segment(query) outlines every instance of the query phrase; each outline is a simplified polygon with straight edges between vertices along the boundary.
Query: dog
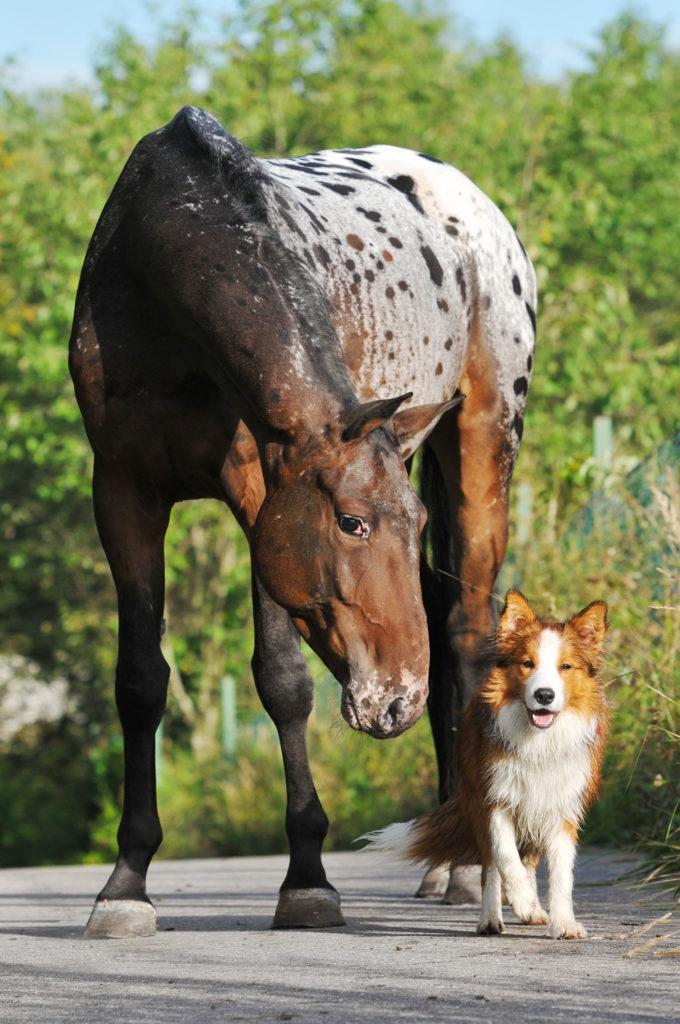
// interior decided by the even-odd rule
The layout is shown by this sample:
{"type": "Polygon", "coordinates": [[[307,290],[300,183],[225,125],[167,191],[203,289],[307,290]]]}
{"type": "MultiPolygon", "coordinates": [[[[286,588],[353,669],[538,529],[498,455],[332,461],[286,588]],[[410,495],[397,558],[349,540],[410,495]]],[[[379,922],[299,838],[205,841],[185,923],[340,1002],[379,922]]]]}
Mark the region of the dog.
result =
{"type": "Polygon", "coordinates": [[[564,623],[540,621],[523,595],[517,590],[508,591],[495,639],[492,669],[461,716],[457,749],[458,785],[456,794],[434,811],[410,822],[397,823],[363,837],[370,843],[363,849],[390,850],[403,859],[433,867],[441,864],[482,863],[482,902],[477,934],[492,935],[503,933],[503,894],[522,923],[548,925],[553,938],[584,938],[587,930],[574,918],[572,898],[574,861],[579,825],[598,791],[609,723],[608,708],[599,674],[603,644],[607,627],[607,607],[604,601],[595,601],[564,623]],[[549,879],[549,915],[542,909],[537,892],[536,867],[541,855],[546,856],[549,879]]]}

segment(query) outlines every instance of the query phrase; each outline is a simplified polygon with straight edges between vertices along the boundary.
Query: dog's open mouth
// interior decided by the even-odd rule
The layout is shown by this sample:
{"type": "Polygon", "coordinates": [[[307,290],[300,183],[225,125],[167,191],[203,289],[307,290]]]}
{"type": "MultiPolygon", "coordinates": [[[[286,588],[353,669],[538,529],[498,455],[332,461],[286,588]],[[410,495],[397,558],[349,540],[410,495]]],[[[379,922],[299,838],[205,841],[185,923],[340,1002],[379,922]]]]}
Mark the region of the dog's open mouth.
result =
{"type": "Polygon", "coordinates": [[[553,725],[558,713],[544,710],[536,710],[528,709],[531,722],[537,729],[548,729],[553,725]]]}

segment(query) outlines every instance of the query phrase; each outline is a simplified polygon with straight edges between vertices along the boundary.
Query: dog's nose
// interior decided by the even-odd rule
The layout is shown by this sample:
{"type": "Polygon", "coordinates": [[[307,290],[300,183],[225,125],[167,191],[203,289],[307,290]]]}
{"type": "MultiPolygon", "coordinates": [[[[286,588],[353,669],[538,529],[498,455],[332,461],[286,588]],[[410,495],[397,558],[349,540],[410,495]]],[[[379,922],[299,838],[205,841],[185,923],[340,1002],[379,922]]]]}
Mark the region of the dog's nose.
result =
{"type": "Polygon", "coordinates": [[[539,688],[534,692],[533,697],[540,705],[545,706],[549,705],[555,700],[555,693],[553,689],[545,687],[543,688],[539,688]]]}

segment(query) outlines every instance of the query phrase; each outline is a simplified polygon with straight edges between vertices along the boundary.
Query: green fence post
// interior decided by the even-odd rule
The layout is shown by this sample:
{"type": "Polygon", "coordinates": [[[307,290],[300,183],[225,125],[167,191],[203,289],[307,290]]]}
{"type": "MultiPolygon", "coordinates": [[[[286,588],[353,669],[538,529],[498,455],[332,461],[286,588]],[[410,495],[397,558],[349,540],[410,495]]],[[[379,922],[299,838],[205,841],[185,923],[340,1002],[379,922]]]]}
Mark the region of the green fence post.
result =
{"type": "Polygon", "coordinates": [[[595,418],[593,424],[593,456],[595,464],[599,467],[607,469],[611,466],[613,454],[613,426],[611,416],[600,415],[595,418]]]}
{"type": "Polygon", "coordinates": [[[222,678],[221,683],[221,744],[223,755],[227,757],[232,757],[236,754],[237,738],[236,684],[235,678],[228,675],[222,678]]]}
{"type": "Polygon", "coordinates": [[[516,539],[519,546],[524,546],[530,541],[533,499],[532,486],[528,483],[522,482],[517,485],[517,528],[516,539]]]}

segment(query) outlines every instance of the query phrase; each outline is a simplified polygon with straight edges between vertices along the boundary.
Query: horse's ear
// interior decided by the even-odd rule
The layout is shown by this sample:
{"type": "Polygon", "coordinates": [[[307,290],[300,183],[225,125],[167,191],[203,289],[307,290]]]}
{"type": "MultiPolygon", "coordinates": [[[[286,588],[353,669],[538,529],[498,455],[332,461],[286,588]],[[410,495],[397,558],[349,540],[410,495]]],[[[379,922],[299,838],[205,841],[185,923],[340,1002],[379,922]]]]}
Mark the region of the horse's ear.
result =
{"type": "Polygon", "coordinates": [[[390,421],[401,404],[412,396],[410,392],[396,398],[373,400],[352,409],[349,415],[349,419],[342,432],[342,440],[346,442],[355,441],[361,438],[390,421]]]}
{"type": "Polygon", "coordinates": [[[402,410],[397,413],[393,418],[391,426],[397,438],[402,456],[407,459],[415,450],[412,441],[424,431],[430,432],[445,413],[460,404],[466,396],[458,394],[447,402],[430,404],[402,410]]]}

